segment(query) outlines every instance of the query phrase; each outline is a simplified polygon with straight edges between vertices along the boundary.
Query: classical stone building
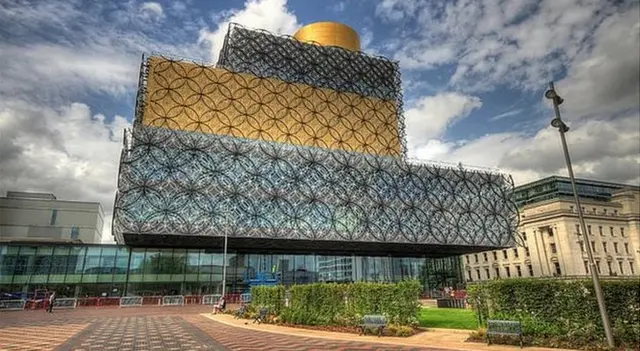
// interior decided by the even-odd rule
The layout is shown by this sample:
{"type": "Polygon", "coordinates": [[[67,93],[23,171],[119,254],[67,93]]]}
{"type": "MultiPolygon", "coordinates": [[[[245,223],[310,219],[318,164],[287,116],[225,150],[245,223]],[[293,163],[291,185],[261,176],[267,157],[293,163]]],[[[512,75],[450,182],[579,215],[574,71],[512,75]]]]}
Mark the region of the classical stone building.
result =
{"type": "Polygon", "coordinates": [[[603,276],[637,276],[640,269],[640,188],[636,186],[578,179],[578,189],[587,226],[586,231],[580,226],[577,212],[573,198],[569,179],[564,177],[550,177],[515,188],[515,192],[520,218],[519,232],[522,240],[517,247],[466,255],[462,257],[466,280],[470,282],[499,278],[555,276],[588,276],[587,256],[584,246],[587,241],[592,247],[598,269],[603,276]]]}

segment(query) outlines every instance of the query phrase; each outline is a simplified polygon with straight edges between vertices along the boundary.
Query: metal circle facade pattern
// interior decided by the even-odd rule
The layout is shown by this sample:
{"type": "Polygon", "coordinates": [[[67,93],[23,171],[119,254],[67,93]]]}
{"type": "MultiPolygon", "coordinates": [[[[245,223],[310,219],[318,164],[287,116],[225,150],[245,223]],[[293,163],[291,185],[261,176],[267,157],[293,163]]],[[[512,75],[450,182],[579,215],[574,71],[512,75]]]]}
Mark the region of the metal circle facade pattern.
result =
{"type": "Polygon", "coordinates": [[[224,234],[228,214],[233,220],[229,235],[237,237],[375,242],[508,247],[513,243],[517,210],[511,199],[513,185],[510,178],[503,174],[407,163],[399,158],[378,156],[193,132],[186,132],[153,127],[137,127],[134,144],[123,153],[114,220],[114,233],[135,233],[218,236],[224,234]]]}

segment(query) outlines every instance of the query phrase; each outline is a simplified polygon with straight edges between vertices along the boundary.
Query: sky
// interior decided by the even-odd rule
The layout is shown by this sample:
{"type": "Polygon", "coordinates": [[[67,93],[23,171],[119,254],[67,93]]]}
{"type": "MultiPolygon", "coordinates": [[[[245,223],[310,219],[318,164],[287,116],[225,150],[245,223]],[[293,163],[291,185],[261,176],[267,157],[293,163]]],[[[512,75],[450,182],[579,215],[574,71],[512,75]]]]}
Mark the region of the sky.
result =
{"type": "Polygon", "coordinates": [[[517,185],[551,175],[567,175],[558,132],[548,124],[553,117],[552,107],[543,95],[549,81],[555,81],[556,89],[566,102],[561,106],[562,116],[571,129],[567,135],[576,177],[640,185],[640,9],[637,1],[570,0],[470,0],[448,1],[388,0],[317,1],[297,0],[196,1],[25,1],[0,1],[0,196],[11,190],[52,192],[60,199],[101,202],[105,212],[104,242],[112,241],[110,226],[124,129],[131,127],[142,53],[159,53],[215,63],[230,22],[291,36],[301,25],[328,20],[349,24],[360,34],[363,52],[399,61],[402,73],[408,153],[411,158],[499,169],[512,175],[517,185]]]}

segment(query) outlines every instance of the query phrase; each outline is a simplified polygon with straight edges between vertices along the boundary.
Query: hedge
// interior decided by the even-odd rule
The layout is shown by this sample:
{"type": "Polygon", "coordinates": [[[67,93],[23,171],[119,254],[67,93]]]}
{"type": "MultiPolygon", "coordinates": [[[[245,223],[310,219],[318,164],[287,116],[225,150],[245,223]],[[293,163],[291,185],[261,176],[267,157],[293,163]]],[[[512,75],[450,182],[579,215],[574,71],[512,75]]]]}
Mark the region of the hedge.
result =
{"type": "MultiPolygon", "coordinates": [[[[416,316],[419,308],[418,297],[422,287],[418,281],[405,281],[394,284],[359,282],[350,284],[318,283],[306,285],[297,285],[290,288],[290,297],[289,306],[275,311],[282,321],[295,324],[318,325],[358,325],[365,314],[382,314],[386,316],[390,324],[406,326],[418,324],[416,316]]],[[[282,287],[260,287],[252,289],[252,293],[258,293],[260,297],[252,296],[252,304],[259,306],[284,306],[284,291],[282,287]]]]}
{"type": "MultiPolygon", "coordinates": [[[[535,339],[551,339],[570,342],[575,347],[587,346],[596,343],[602,343],[606,340],[592,283],[590,280],[575,280],[571,281],[527,279],[510,279],[493,281],[470,286],[468,290],[469,298],[476,312],[482,320],[495,319],[518,320],[522,322],[524,334],[535,339]]],[[[617,281],[603,281],[602,285],[609,316],[614,332],[617,345],[638,345],[640,341],[640,280],[619,280],[617,281]]]]}
{"type": "Polygon", "coordinates": [[[279,313],[284,306],[284,302],[285,290],[283,286],[275,286],[271,287],[265,286],[256,286],[251,288],[252,300],[252,304],[258,305],[263,307],[267,307],[271,311],[275,313],[279,313]]]}

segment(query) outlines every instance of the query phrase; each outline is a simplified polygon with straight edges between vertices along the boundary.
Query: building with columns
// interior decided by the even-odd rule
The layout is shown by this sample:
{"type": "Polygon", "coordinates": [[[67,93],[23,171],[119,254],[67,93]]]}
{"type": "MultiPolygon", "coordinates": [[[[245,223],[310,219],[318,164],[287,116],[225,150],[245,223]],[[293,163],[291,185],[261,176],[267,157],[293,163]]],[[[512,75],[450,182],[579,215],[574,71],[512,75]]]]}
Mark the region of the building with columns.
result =
{"type": "Polygon", "coordinates": [[[589,274],[588,260],[584,245],[591,244],[596,264],[602,276],[639,276],[640,266],[640,187],[621,184],[578,179],[577,183],[587,229],[581,228],[570,185],[569,178],[553,176],[520,186],[515,189],[515,196],[520,218],[519,225],[520,241],[516,247],[464,255],[462,257],[467,283],[499,278],[528,277],[552,277],[585,276],[589,274]]]}

